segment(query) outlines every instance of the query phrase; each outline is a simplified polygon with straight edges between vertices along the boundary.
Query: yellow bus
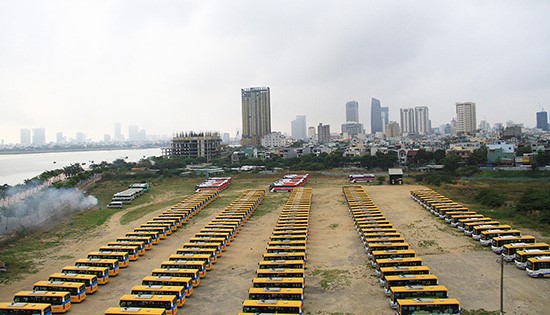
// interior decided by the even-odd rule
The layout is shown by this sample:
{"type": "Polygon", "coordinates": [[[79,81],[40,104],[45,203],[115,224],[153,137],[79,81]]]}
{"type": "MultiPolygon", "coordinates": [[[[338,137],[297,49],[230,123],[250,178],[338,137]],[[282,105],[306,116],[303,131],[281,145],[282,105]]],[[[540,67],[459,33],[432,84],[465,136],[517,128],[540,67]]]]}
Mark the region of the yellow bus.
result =
{"type": "Polygon", "coordinates": [[[305,247],[307,244],[307,240],[291,240],[287,241],[268,241],[268,246],[274,246],[278,247],[285,246],[296,246],[305,247]]]}
{"type": "Polygon", "coordinates": [[[80,282],[85,284],[87,294],[92,294],[96,292],[98,288],[98,281],[97,276],[88,274],[54,273],[49,275],[48,281],[55,281],[76,282],[80,282]]]}
{"type": "Polygon", "coordinates": [[[200,278],[204,278],[206,275],[206,262],[202,261],[197,261],[181,259],[182,260],[173,260],[163,261],[161,264],[161,268],[165,268],[166,269],[171,268],[188,269],[197,270],[199,274],[200,278]]]}
{"type": "Polygon", "coordinates": [[[188,242],[184,243],[182,247],[185,248],[205,248],[214,249],[216,250],[216,254],[219,258],[220,255],[221,257],[222,247],[221,243],[215,242],[206,242],[202,241],[204,242],[188,242]]]}
{"type": "Polygon", "coordinates": [[[304,288],[285,288],[269,287],[259,288],[251,287],[248,292],[250,300],[285,300],[302,301],[303,303],[304,297],[304,288]]]}
{"type": "Polygon", "coordinates": [[[402,274],[396,275],[386,276],[386,280],[384,286],[384,294],[388,297],[391,293],[390,289],[395,286],[421,285],[427,286],[430,285],[438,285],[438,277],[433,274],[402,274]]]}
{"type": "Polygon", "coordinates": [[[512,229],[505,229],[495,228],[497,229],[492,229],[481,231],[481,236],[479,240],[482,246],[487,246],[491,245],[492,239],[497,237],[508,236],[518,236],[522,235],[520,230],[512,229]]]}
{"type": "Polygon", "coordinates": [[[302,314],[303,302],[301,301],[294,301],[272,300],[244,300],[242,306],[243,304],[243,313],[272,313],[295,314],[302,314]]]}
{"type": "Polygon", "coordinates": [[[182,255],[186,255],[190,254],[195,255],[209,255],[211,258],[211,263],[213,264],[217,262],[217,251],[216,249],[206,248],[201,248],[197,246],[198,247],[190,247],[180,248],[176,249],[176,254],[182,255]]]}
{"type": "Polygon", "coordinates": [[[377,261],[380,259],[394,258],[398,258],[415,257],[417,253],[413,250],[409,249],[406,250],[376,250],[372,252],[372,259],[371,263],[372,267],[376,268],[377,266],[377,261]]]}
{"type": "Polygon", "coordinates": [[[102,252],[98,251],[96,252],[90,252],[87,254],[87,258],[90,259],[114,259],[118,260],[120,268],[124,268],[128,266],[129,262],[129,257],[128,253],[124,252],[102,252]]]}
{"type": "Polygon", "coordinates": [[[139,245],[121,244],[109,244],[106,246],[101,246],[99,249],[100,252],[124,252],[128,253],[129,259],[130,261],[134,261],[138,259],[139,257],[139,245]]]}
{"type": "Polygon", "coordinates": [[[368,259],[373,259],[373,254],[371,254],[375,251],[392,250],[408,250],[409,248],[409,244],[404,242],[395,242],[392,241],[388,242],[370,243],[365,245],[368,259]]]}
{"type": "Polygon", "coordinates": [[[140,294],[136,295],[132,294],[125,294],[120,298],[119,303],[120,307],[124,307],[131,308],[129,307],[150,308],[161,308],[165,309],[167,315],[173,315],[177,313],[178,309],[176,298],[174,295],[156,295],[146,294],[142,295],[140,294]]]}
{"type": "Polygon", "coordinates": [[[264,253],[262,257],[264,258],[262,259],[268,261],[277,260],[303,260],[307,265],[307,253],[303,252],[281,252],[279,253],[264,253]]]}
{"type": "Polygon", "coordinates": [[[217,243],[221,246],[221,250],[224,251],[226,250],[226,243],[227,241],[225,237],[191,237],[189,241],[191,243],[217,243]]]}
{"type": "Polygon", "coordinates": [[[514,261],[517,252],[521,251],[530,250],[550,250],[550,245],[546,243],[525,243],[521,242],[519,243],[514,243],[504,244],[502,248],[501,254],[506,262],[510,262],[514,261]]]}
{"type": "Polygon", "coordinates": [[[184,222],[184,217],[181,215],[177,216],[179,215],[173,214],[175,215],[166,214],[162,214],[158,216],[153,218],[152,220],[155,221],[166,222],[170,222],[176,226],[176,228],[178,228],[182,226],[184,222]]]}
{"type": "Polygon", "coordinates": [[[145,228],[151,227],[158,228],[162,228],[165,232],[167,236],[172,234],[173,230],[177,229],[176,228],[174,223],[173,225],[173,222],[168,222],[166,223],[158,221],[149,221],[139,226],[145,228]]]}
{"type": "Polygon", "coordinates": [[[170,226],[170,230],[173,232],[174,231],[178,228],[178,225],[179,223],[177,219],[167,219],[156,217],[149,221],[147,221],[147,224],[160,224],[170,226]]]}
{"type": "Polygon", "coordinates": [[[143,242],[145,246],[145,250],[149,250],[152,249],[152,237],[150,236],[126,236],[122,237],[118,237],[115,242],[122,242],[120,243],[129,242],[143,242]]]}
{"type": "Polygon", "coordinates": [[[464,232],[466,225],[470,223],[474,224],[477,223],[492,221],[493,219],[489,217],[478,217],[480,218],[475,217],[473,218],[459,219],[456,223],[455,228],[456,226],[459,230],[464,232]]]}
{"type": "Polygon", "coordinates": [[[175,296],[180,309],[184,304],[186,300],[186,290],[184,286],[177,286],[155,285],[137,285],[131,288],[131,294],[137,295],[138,294],[145,295],[143,294],[162,295],[171,295],[175,296]]]}
{"type": "Polygon", "coordinates": [[[29,315],[51,315],[52,311],[51,304],[45,303],[30,303],[0,302],[0,314],[6,314],[29,315]]]}
{"type": "Polygon", "coordinates": [[[159,244],[160,240],[160,233],[159,233],[155,231],[148,231],[150,230],[144,231],[135,231],[134,229],[134,231],[126,233],[124,237],[147,237],[151,238],[151,242],[153,246],[159,244]]]}
{"type": "Polygon", "coordinates": [[[19,291],[14,296],[14,303],[44,303],[51,304],[51,308],[53,313],[63,313],[69,311],[71,307],[70,292],[54,291],[19,291]]]}
{"type": "Polygon", "coordinates": [[[104,267],[108,268],[108,273],[109,277],[113,277],[117,275],[119,272],[119,263],[117,259],[90,259],[86,258],[84,259],[77,259],[75,262],[75,266],[80,267],[104,267]]]}
{"type": "Polygon", "coordinates": [[[464,234],[470,236],[474,233],[474,229],[479,226],[489,226],[492,228],[494,228],[501,224],[500,223],[499,221],[491,220],[487,221],[483,219],[479,219],[469,223],[464,224],[464,228],[463,230],[464,234]]]}
{"type": "Polygon", "coordinates": [[[306,265],[304,261],[302,260],[273,260],[269,261],[265,260],[258,263],[260,269],[281,268],[294,269],[305,269],[306,265]]]}
{"type": "Polygon", "coordinates": [[[550,277],[550,256],[539,256],[535,257],[527,258],[526,270],[528,275],[531,277],[541,278],[546,277],[550,277]]]}
{"type": "Polygon", "coordinates": [[[292,246],[282,245],[280,246],[269,246],[266,248],[266,252],[269,253],[289,253],[300,252],[307,253],[307,247],[305,246],[292,246]]]}
{"type": "Polygon", "coordinates": [[[489,225],[483,224],[485,225],[481,225],[474,227],[472,235],[471,235],[473,239],[477,241],[481,240],[483,231],[497,230],[502,231],[507,230],[511,230],[512,228],[511,226],[507,225],[489,225]]]}
{"type": "Polygon", "coordinates": [[[38,281],[33,285],[33,290],[38,291],[62,291],[69,292],[71,296],[71,303],[79,303],[86,299],[86,289],[85,285],[81,282],[75,282],[53,281],[38,281]]]}
{"type": "Polygon", "coordinates": [[[258,269],[256,272],[257,277],[263,278],[272,277],[280,277],[284,278],[299,277],[304,278],[305,274],[305,270],[303,269],[293,269],[275,268],[271,268],[269,269],[258,269]]]}
{"type": "Polygon", "coordinates": [[[193,236],[196,238],[209,238],[213,237],[218,238],[225,238],[225,246],[229,246],[231,239],[231,234],[230,232],[226,232],[206,231],[200,231],[193,236]]]}
{"type": "Polygon", "coordinates": [[[387,267],[383,267],[379,269],[380,274],[379,277],[380,277],[379,282],[381,286],[385,286],[385,280],[386,276],[406,274],[429,274],[430,270],[428,266],[399,266],[387,267]]]}
{"type": "Polygon", "coordinates": [[[195,261],[204,262],[207,271],[211,270],[212,264],[212,260],[211,255],[207,254],[172,254],[168,257],[170,261],[180,261],[184,260],[189,261],[195,261]]]}
{"type": "Polygon", "coordinates": [[[308,239],[308,235],[306,234],[296,234],[294,235],[291,234],[287,235],[274,235],[270,237],[270,241],[280,242],[285,241],[307,241],[308,239]]]}
{"type": "Polygon", "coordinates": [[[535,237],[530,235],[516,236],[510,235],[510,236],[506,235],[504,236],[494,237],[491,242],[491,248],[494,253],[499,254],[503,251],[504,245],[511,244],[520,244],[525,245],[530,244],[534,244],[536,241],[535,237]]]}
{"type": "Polygon", "coordinates": [[[107,246],[111,247],[124,246],[135,246],[140,256],[144,255],[146,250],[146,245],[144,241],[133,240],[131,241],[127,240],[127,241],[118,240],[117,238],[117,241],[113,242],[109,242],[108,241],[107,246]]]}
{"type": "Polygon", "coordinates": [[[169,228],[165,226],[148,226],[144,224],[143,224],[139,227],[134,229],[135,232],[155,232],[159,233],[159,236],[161,240],[166,238],[168,234],[169,228]]]}
{"type": "Polygon", "coordinates": [[[550,256],[550,250],[546,249],[524,249],[526,250],[517,251],[514,257],[514,262],[517,268],[520,269],[524,270],[526,267],[527,263],[527,259],[529,258],[541,256],[550,256]]]}
{"type": "Polygon", "coordinates": [[[186,289],[186,296],[188,297],[192,295],[193,291],[193,287],[192,278],[188,277],[184,277],[162,276],[147,276],[142,279],[142,285],[161,285],[184,286],[186,289]]]}
{"type": "Polygon", "coordinates": [[[80,266],[66,266],[62,268],[62,273],[69,274],[83,274],[96,275],[98,282],[98,284],[102,285],[107,283],[109,279],[109,268],[105,267],[100,267],[80,266]]]}
{"type": "Polygon", "coordinates": [[[398,300],[407,299],[430,298],[448,298],[448,291],[446,287],[441,285],[429,286],[416,285],[414,286],[396,286],[391,288],[391,292],[389,302],[390,307],[395,309],[398,305],[398,300]]]}
{"type": "Polygon", "coordinates": [[[423,262],[421,257],[408,257],[402,258],[399,257],[395,258],[378,259],[377,264],[375,268],[375,273],[379,278],[381,275],[381,268],[394,267],[421,266],[423,262]]]}
{"type": "Polygon", "coordinates": [[[268,288],[272,287],[287,288],[305,288],[305,282],[304,278],[289,278],[275,277],[259,278],[257,277],[253,279],[253,287],[260,288],[268,288]]]}
{"type": "Polygon", "coordinates": [[[162,308],[151,308],[129,307],[111,307],[106,310],[104,314],[107,315],[140,315],[144,314],[151,315],[166,315],[166,310],[162,308]]]}
{"type": "Polygon", "coordinates": [[[459,301],[453,298],[434,299],[424,298],[418,298],[414,299],[400,299],[396,302],[398,303],[396,311],[396,315],[403,315],[426,314],[461,314],[461,310],[459,301]]]}
{"type": "Polygon", "coordinates": [[[154,276],[165,276],[184,277],[188,277],[192,278],[193,283],[193,287],[197,287],[200,283],[200,273],[198,269],[194,269],[172,268],[155,268],[152,272],[153,277],[154,276]]]}

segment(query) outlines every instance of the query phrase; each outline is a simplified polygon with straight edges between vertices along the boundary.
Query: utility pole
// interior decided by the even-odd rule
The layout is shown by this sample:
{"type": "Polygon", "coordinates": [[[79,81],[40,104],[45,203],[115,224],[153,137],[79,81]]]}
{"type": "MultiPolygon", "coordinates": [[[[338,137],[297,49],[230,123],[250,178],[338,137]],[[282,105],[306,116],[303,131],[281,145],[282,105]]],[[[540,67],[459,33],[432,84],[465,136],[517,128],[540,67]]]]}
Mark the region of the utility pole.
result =
{"type": "Polygon", "coordinates": [[[501,267],[500,276],[500,315],[504,315],[503,305],[503,301],[504,295],[503,297],[504,287],[503,277],[504,273],[504,257],[501,253],[500,262],[501,267]]]}

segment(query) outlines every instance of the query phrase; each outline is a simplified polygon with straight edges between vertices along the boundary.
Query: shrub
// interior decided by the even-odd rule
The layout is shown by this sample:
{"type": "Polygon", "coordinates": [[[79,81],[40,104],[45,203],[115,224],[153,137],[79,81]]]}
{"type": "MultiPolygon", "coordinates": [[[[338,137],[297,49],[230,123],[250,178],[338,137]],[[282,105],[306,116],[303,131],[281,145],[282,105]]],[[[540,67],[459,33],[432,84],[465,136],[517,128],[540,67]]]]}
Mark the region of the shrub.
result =
{"type": "Polygon", "coordinates": [[[477,201],[484,205],[491,207],[500,207],[505,204],[505,196],[492,189],[482,189],[476,194],[475,199],[477,201]]]}
{"type": "Polygon", "coordinates": [[[516,208],[517,211],[522,213],[529,214],[536,214],[540,216],[540,220],[544,223],[550,223],[550,192],[542,190],[527,190],[517,203],[516,208]]]}

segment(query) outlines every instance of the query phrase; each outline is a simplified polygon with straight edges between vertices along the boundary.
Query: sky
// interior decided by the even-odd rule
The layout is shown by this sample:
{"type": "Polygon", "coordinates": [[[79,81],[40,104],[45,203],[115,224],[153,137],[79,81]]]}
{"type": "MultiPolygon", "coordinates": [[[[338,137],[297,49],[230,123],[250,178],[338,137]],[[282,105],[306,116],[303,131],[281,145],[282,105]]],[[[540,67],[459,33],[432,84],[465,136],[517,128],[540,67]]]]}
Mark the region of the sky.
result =
{"type": "Polygon", "coordinates": [[[358,1],[222,1],[69,0],[65,1],[0,0],[0,139],[7,143],[19,143],[20,128],[46,128],[46,141],[55,141],[55,133],[60,131],[70,138],[83,131],[90,139],[101,140],[104,134],[113,134],[114,124],[119,121],[127,137],[129,125],[135,125],[153,135],[171,135],[183,131],[217,131],[234,136],[241,127],[241,88],[270,86],[272,130],[290,133],[290,121],[298,115],[306,115],[307,125],[330,124],[332,132],[338,132],[345,121],[345,103],[351,100],[359,101],[360,120],[370,131],[370,102],[373,97],[389,108],[390,120],[399,122],[399,109],[428,105],[433,127],[449,122],[455,115],[455,102],[476,102],[478,123],[483,119],[490,123],[512,121],[531,127],[536,126],[536,112],[550,107],[550,1],[474,0],[358,1]]]}

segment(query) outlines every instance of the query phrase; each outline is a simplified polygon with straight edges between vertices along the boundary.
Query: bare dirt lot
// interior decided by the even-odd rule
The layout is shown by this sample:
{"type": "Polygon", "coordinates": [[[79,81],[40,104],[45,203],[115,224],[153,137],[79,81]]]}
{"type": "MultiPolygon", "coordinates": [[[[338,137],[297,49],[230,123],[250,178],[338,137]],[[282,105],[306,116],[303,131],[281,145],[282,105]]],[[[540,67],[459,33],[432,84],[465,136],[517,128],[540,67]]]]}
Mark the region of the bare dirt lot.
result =
{"type": "MultiPolygon", "coordinates": [[[[305,314],[393,314],[372,270],[368,265],[364,248],[354,227],[341,192],[341,187],[347,183],[341,178],[313,177],[307,185],[313,190],[305,297],[305,314]]],[[[499,299],[500,268],[496,255],[456,231],[424,210],[410,198],[409,191],[421,187],[412,185],[394,186],[365,186],[367,192],[388,219],[404,236],[433,272],[448,289],[451,296],[459,299],[464,309],[499,310],[499,299]]],[[[248,221],[238,235],[194,292],[180,312],[184,314],[235,314],[240,311],[242,301],[246,298],[255,272],[282,206],[273,211],[248,221]]],[[[70,314],[102,314],[106,308],[117,305],[120,296],[127,293],[164,260],[205,225],[228,204],[216,201],[188,223],[121,272],[82,303],[73,307],[70,314]]],[[[162,212],[163,208],[129,225],[119,225],[119,215],[113,216],[107,224],[96,232],[96,237],[90,237],[73,244],[58,248],[49,256],[54,258],[44,261],[39,272],[28,276],[16,283],[0,285],[0,300],[9,301],[18,290],[30,290],[34,282],[46,279],[50,273],[59,272],[64,265],[72,265],[76,258],[85,257],[87,252],[94,250],[162,212]]],[[[505,299],[505,314],[548,314],[548,295],[550,284],[549,279],[533,279],[511,265],[504,267],[505,299]]],[[[265,202],[286,200],[288,195],[279,193],[267,195],[265,202]]]]}

